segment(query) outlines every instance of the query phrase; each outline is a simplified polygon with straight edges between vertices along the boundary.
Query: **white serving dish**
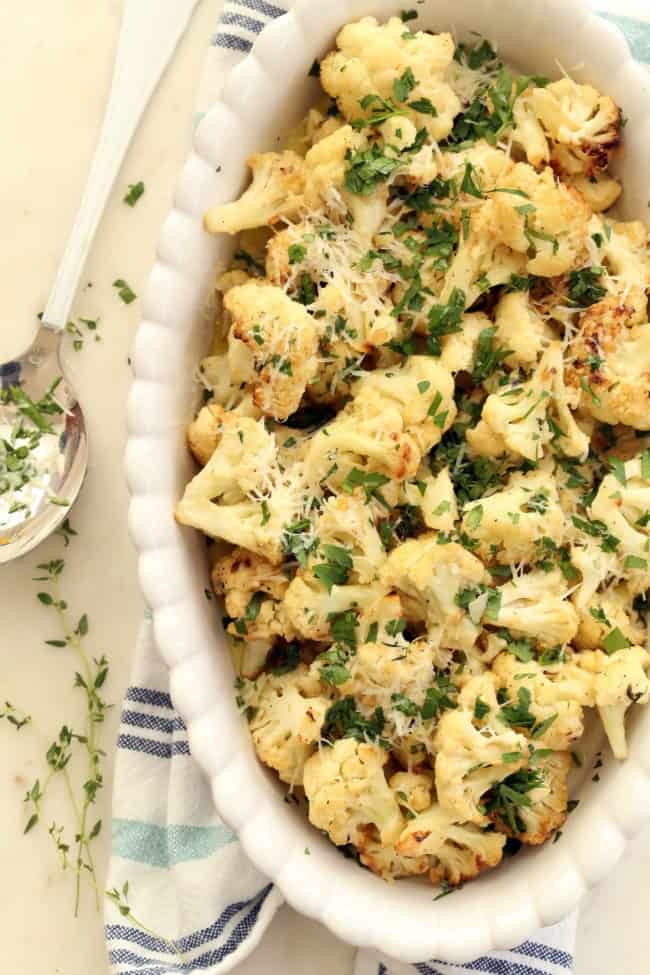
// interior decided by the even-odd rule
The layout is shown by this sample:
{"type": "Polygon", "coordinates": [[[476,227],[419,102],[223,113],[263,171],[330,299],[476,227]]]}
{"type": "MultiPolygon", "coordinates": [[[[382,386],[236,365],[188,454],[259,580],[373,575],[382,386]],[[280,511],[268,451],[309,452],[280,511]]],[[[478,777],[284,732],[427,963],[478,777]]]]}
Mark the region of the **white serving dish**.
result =
{"type": "MultiPolygon", "coordinates": [[[[216,806],[223,819],[237,832],[248,855],[297,910],[324,923],[342,939],[411,962],[431,958],[461,962],[492,949],[515,946],[540,927],[557,921],[575,907],[588,887],[603,879],[622,855],[626,841],[650,816],[650,709],[639,709],[630,726],[631,755],[623,765],[607,761],[597,786],[588,767],[576,789],[582,803],[567,823],[559,843],[523,852],[449,898],[433,903],[433,889],[417,880],[388,885],[343,856],[283,800],[284,789],[256,760],[245,722],[234,704],[232,669],[215,605],[203,597],[208,581],[204,546],[197,533],[177,527],[171,512],[192,472],[183,434],[198,399],[192,373],[208,345],[210,326],[205,310],[216,266],[225,264],[233,242],[209,237],[202,229],[202,214],[210,204],[232,200],[246,184],[245,157],[259,148],[272,148],[315,98],[316,84],[306,76],[313,59],[331,48],[337,30],[345,22],[371,13],[382,20],[408,4],[383,0],[298,0],[290,13],[265,28],[251,53],[233,72],[222,97],[201,122],[175,196],[174,206],[162,228],[157,260],[148,285],[133,358],[135,378],[129,402],[128,478],[131,492],[130,527],[137,548],[142,589],[153,614],[156,641],[171,671],[172,698],[187,724],[192,753],[211,781],[216,806]]],[[[558,77],[558,63],[579,80],[588,80],[617,99],[627,117],[626,150],[617,166],[626,186],[621,213],[629,218],[647,215],[650,132],[650,77],[633,59],[620,31],[593,14],[582,0],[428,0],[418,7],[420,26],[454,31],[460,40],[474,30],[497,42],[502,56],[523,70],[558,77]]],[[[600,746],[592,735],[591,751],[600,746]]]]}

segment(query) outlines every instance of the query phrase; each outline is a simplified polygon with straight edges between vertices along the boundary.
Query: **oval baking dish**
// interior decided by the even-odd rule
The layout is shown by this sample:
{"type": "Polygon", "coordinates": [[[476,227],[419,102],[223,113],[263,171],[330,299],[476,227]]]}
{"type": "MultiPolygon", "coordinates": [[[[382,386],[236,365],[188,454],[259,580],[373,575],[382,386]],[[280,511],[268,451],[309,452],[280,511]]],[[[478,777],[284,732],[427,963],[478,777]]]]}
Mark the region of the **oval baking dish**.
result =
{"type": "MultiPolygon", "coordinates": [[[[222,97],[200,123],[169,214],[162,227],[157,262],[151,274],[133,358],[135,378],[129,402],[128,480],[131,492],[130,527],[140,555],[140,577],[144,595],[153,612],[156,640],[170,669],[174,703],[186,721],[192,753],[210,779],[218,812],[238,834],[251,861],[275,882],[288,903],[352,944],[371,947],[408,963],[432,957],[460,963],[491,949],[512,947],[541,926],[556,922],[576,905],[587,888],[602,879],[621,856],[626,840],[650,815],[650,712],[638,711],[630,725],[630,757],[622,764],[606,761],[598,784],[591,782],[591,765],[580,773],[572,787],[581,804],[566,823],[560,843],[524,852],[451,897],[434,903],[431,888],[414,880],[389,885],[344,857],[284,799],[285,790],[257,761],[244,720],[235,705],[232,666],[215,606],[202,595],[208,584],[207,558],[198,534],[175,525],[172,512],[192,471],[184,436],[199,394],[192,374],[208,345],[211,325],[205,312],[216,270],[225,266],[234,246],[228,239],[210,237],[202,228],[206,208],[236,198],[246,181],[246,157],[262,148],[273,148],[315,99],[316,86],[308,74],[312,61],[331,47],[337,30],[348,21],[371,14],[382,20],[399,12],[400,5],[382,0],[331,0],[327,5],[298,0],[290,13],[266,27],[250,54],[231,74],[222,97]]],[[[647,213],[650,75],[633,60],[620,31],[592,13],[585,2],[503,0],[497,5],[489,0],[429,0],[418,7],[418,27],[452,31],[460,41],[477,32],[497,43],[501,57],[519,68],[557,78],[565,68],[577,81],[589,81],[620,103],[628,120],[625,151],[615,166],[626,190],[619,212],[629,219],[647,213]]],[[[595,729],[588,746],[594,754],[600,746],[595,729]]]]}

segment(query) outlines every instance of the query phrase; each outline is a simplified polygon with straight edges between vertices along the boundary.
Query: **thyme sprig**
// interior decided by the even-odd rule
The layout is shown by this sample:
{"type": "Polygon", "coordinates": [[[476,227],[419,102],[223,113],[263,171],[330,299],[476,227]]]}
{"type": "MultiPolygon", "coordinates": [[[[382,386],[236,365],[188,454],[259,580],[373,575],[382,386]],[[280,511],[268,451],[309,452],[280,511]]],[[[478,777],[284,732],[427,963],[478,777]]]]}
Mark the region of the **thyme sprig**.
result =
{"type": "Polygon", "coordinates": [[[144,925],[133,913],[128,901],[129,887],[129,883],[127,880],[119,891],[118,887],[105,891],[106,898],[114,904],[121,916],[129,921],[133,926],[166,944],[177,956],[182,964],[186,964],[187,960],[174,941],[168,939],[144,925]]]}
{"type": "Polygon", "coordinates": [[[99,744],[99,730],[109,706],[101,693],[109,671],[107,657],[92,658],[88,655],[84,642],[89,632],[88,616],[84,613],[74,625],[71,621],[67,603],[62,597],[60,583],[65,564],[62,558],[37,565],[41,574],[34,579],[47,587],[37,593],[38,600],[55,614],[59,628],[57,636],[46,641],[48,646],[73,651],[80,667],[74,674],[74,687],[82,690],[85,696],[86,712],[81,734],[64,724],[46,752],[47,776],[42,783],[37,779],[25,796],[25,801],[31,809],[25,832],[34,828],[43,819],[43,803],[50,783],[58,775],[62,776],[75,820],[74,853],[68,857],[71,845],[65,838],[65,829],[53,822],[48,831],[58,851],[63,869],[71,868],[75,876],[74,913],[78,915],[81,893],[81,879],[85,872],[89,875],[99,908],[99,892],[91,842],[100,834],[102,823],[100,818],[92,822],[92,808],[103,785],[102,759],[106,756],[99,744]],[[79,746],[85,753],[86,770],[82,784],[75,787],[67,769],[73,753],[79,746]]]}

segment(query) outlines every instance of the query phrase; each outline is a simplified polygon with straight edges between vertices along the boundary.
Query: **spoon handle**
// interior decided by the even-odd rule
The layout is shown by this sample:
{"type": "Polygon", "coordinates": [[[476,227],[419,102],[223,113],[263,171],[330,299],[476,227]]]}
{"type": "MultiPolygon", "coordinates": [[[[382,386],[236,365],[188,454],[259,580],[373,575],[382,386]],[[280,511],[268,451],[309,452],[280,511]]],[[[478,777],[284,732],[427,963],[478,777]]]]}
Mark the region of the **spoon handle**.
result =
{"type": "Polygon", "coordinates": [[[146,106],[186,27],[198,0],[125,0],[111,91],[99,139],[76,220],[67,243],[43,316],[43,324],[58,332],[65,327],[82,271],[107,200],[128,147],[146,106]]]}

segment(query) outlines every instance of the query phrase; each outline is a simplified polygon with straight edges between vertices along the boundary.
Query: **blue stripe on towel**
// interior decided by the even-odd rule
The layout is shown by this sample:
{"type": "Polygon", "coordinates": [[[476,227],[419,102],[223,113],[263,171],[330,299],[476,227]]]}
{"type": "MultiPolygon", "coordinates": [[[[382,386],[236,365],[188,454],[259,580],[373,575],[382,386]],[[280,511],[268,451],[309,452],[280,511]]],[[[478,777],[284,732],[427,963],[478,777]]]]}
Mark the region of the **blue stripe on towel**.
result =
{"type": "Polygon", "coordinates": [[[237,13],[225,13],[222,18],[222,25],[230,25],[239,27],[257,34],[266,26],[265,22],[254,19],[246,15],[237,13]]]}
{"type": "Polygon", "coordinates": [[[242,7],[248,8],[258,14],[262,14],[268,17],[276,18],[287,13],[286,9],[281,8],[269,3],[264,0],[236,0],[236,5],[242,7]]]}
{"type": "Polygon", "coordinates": [[[170,695],[164,692],[136,686],[132,686],[127,689],[125,699],[133,702],[152,705],[172,709],[173,707],[170,695]]]}
{"type": "Polygon", "coordinates": [[[531,941],[526,941],[512,950],[517,953],[562,967],[570,969],[573,967],[573,956],[567,952],[542,943],[531,941]]]}
{"type": "MultiPolygon", "coordinates": [[[[181,972],[189,972],[208,968],[221,962],[238,948],[253,929],[265,898],[262,898],[238,923],[228,938],[222,945],[192,959],[181,965],[179,960],[178,967],[181,972]]],[[[126,949],[113,949],[109,954],[109,958],[112,964],[135,964],[137,972],[141,973],[143,965],[151,964],[157,960],[138,955],[126,949]]],[[[175,943],[184,954],[187,949],[182,947],[180,942],[175,943]]],[[[169,971],[169,967],[165,964],[165,968],[158,971],[169,971]]],[[[167,953],[172,949],[167,948],[167,953]]]]}
{"type": "Polygon", "coordinates": [[[223,824],[211,826],[168,825],[162,826],[138,820],[117,818],[112,820],[112,850],[114,855],[153,866],[167,869],[177,864],[205,858],[236,840],[234,834],[223,824]]]}
{"type": "Polygon", "coordinates": [[[190,752],[187,740],[181,740],[169,742],[163,742],[150,739],[125,733],[121,733],[118,737],[117,742],[117,747],[126,750],[143,752],[154,757],[168,759],[175,755],[184,755],[189,756],[190,752]]]}
{"type": "MultiPolygon", "coordinates": [[[[250,923],[253,914],[255,919],[273,887],[270,883],[251,899],[229,905],[210,926],[175,941],[177,948],[184,953],[188,953],[211,942],[221,936],[227,924],[242,912],[252,908],[251,912],[238,922],[228,940],[232,939],[238,929],[246,922],[250,923]]],[[[172,953],[170,947],[163,940],[137,928],[121,924],[108,924],[105,929],[107,941],[125,941],[133,943],[143,950],[164,954],[172,953]]]]}
{"type": "Polygon", "coordinates": [[[248,52],[252,47],[252,41],[235,35],[218,32],[212,39],[213,46],[219,47],[232,50],[239,50],[243,52],[248,52]]]}
{"type": "Polygon", "coordinates": [[[171,735],[175,731],[187,731],[186,727],[181,718],[177,716],[173,718],[166,718],[144,712],[127,709],[121,713],[121,721],[124,725],[158,731],[171,735]]]}

